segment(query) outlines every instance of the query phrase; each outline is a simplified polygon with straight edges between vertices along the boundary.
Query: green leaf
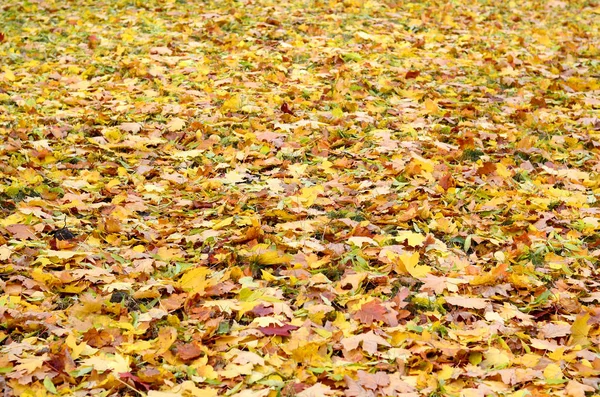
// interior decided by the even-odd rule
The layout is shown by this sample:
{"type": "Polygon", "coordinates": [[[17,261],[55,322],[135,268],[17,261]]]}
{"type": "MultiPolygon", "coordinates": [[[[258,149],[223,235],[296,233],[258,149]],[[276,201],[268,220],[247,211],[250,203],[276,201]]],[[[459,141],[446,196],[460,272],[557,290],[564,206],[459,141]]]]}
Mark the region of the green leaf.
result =
{"type": "Polygon", "coordinates": [[[44,379],[43,383],[45,387],[50,393],[54,394],[58,394],[58,392],[50,377],[46,376],[44,379]]]}

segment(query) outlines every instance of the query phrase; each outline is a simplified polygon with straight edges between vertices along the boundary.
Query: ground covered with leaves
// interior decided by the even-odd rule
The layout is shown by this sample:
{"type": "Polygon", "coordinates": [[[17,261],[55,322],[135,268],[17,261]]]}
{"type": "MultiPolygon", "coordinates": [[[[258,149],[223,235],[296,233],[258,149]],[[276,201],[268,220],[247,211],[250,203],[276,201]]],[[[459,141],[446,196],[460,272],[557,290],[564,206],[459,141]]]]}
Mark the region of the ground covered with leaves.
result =
{"type": "Polygon", "coordinates": [[[189,396],[425,396],[550,395],[580,397],[597,393],[600,382],[600,116],[600,6],[594,1],[258,1],[37,1],[6,1],[0,7],[0,293],[0,385],[6,395],[189,396]]]}

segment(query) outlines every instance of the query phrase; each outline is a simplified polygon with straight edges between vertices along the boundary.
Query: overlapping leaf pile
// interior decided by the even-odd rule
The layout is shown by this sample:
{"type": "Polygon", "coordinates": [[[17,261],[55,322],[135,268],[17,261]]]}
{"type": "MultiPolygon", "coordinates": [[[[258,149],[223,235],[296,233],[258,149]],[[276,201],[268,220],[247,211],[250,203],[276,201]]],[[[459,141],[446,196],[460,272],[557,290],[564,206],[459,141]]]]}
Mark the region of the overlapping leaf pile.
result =
{"type": "Polygon", "coordinates": [[[600,383],[600,279],[597,268],[600,251],[599,5],[592,1],[447,2],[343,1],[39,1],[4,1],[0,14],[0,154],[0,373],[6,395],[291,396],[412,396],[557,395],[579,397],[597,391],[600,383]]]}

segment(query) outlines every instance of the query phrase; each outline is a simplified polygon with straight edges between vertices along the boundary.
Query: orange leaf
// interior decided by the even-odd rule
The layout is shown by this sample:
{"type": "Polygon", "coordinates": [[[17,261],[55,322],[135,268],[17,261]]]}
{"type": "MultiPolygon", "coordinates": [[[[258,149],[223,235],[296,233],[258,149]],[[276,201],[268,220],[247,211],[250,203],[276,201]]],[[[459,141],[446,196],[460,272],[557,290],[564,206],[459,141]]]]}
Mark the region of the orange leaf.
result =
{"type": "Polygon", "coordinates": [[[376,299],[362,305],[358,311],[354,313],[352,317],[358,320],[362,323],[367,325],[371,325],[375,321],[384,321],[387,309],[382,306],[380,300],[376,299]]]}

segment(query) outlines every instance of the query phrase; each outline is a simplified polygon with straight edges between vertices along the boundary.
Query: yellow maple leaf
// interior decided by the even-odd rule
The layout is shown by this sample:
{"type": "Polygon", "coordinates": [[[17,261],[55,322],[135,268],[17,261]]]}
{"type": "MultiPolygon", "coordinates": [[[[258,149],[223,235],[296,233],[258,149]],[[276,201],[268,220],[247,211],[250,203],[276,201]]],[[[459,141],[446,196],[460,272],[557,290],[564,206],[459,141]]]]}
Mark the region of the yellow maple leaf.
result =
{"type": "Polygon", "coordinates": [[[453,375],[456,369],[449,365],[445,364],[443,364],[441,369],[437,374],[437,378],[440,380],[446,380],[450,379],[453,375]]]}
{"type": "Polygon", "coordinates": [[[158,335],[158,339],[156,345],[156,350],[155,355],[161,355],[168,351],[169,349],[177,339],[177,330],[173,327],[164,327],[160,329],[158,335]]]}
{"type": "Polygon", "coordinates": [[[249,253],[250,258],[257,263],[263,265],[275,265],[289,263],[291,258],[275,249],[271,248],[271,246],[267,244],[258,244],[253,247],[249,253]]]}
{"type": "Polygon", "coordinates": [[[335,108],[331,111],[333,117],[337,119],[342,118],[344,115],[344,113],[342,109],[338,107],[335,108]]]}
{"type": "Polygon", "coordinates": [[[330,257],[326,256],[320,259],[317,255],[313,254],[310,254],[306,256],[306,262],[311,269],[315,269],[320,268],[330,263],[330,257]]]}
{"type": "Polygon", "coordinates": [[[491,348],[486,352],[484,354],[484,359],[481,365],[485,368],[501,369],[507,367],[511,363],[511,358],[506,352],[496,348],[491,348]]]}
{"type": "Polygon", "coordinates": [[[30,357],[24,358],[19,359],[19,363],[13,369],[13,371],[18,371],[23,370],[27,373],[32,373],[38,369],[42,367],[43,363],[49,359],[48,354],[44,353],[43,355],[39,356],[30,357]]]}
{"type": "Polygon", "coordinates": [[[551,383],[556,383],[556,381],[561,380],[562,380],[564,376],[562,371],[559,365],[552,363],[551,363],[544,369],[543,374],[546,381],[555,381],[551,383]]]}
{"type": "Polygon", "coordinates": [[[319,185],[309,187],[305,187],[300,190],[300,198],[304,203],[305,208],[312,206],[317,199],[319,194],[323,194],[324,190],[323,186],[319,185]]]}
{"type": "Polygon", "coordinates": [[[233,363],[229,363],[225,368],[220,370],[218,374],[222,377],[232,379],[230,378],[235,378],[241,375],[248,375],[253,371],[254,365],[250,363],[242,365],[238,365],[233,363]]]}
{"type": "Polygon", "coordinates": [[[221,105],[221,110],[225,112],[228,111],[236,111],[242,108],[242,100],[240,95],[238,94],[234,94],[236,95],[233,95],[223,102],[222,107],[221,105]]]}
{"type": "Polygon", "coordinates": [[[80,364],[83,367],[90,367],[94,368],[98,372],[110,371],[116,375],[120,373],[125,373],[130,371],[130,357],[121,355],[117,353],[113,355],[111,354],[102,354],[82,360],[80,364]]]}
{"type": "Polygon", "coordinates": [[[122,138],[122,134],[120,130],[118,128],[114,128],[110,127],[112,128],[107,128],[103,129],[102,133],[103,135],[109,142],[114,143],[120,142],[122,138]]]}
{"type": "Polygon", "coordinates": [[[138,341],[131,343],[126,342],[121,344],[118,348],[118,350],[126,354],[138,353],[149,350],[153,348],[153,343],[149,341],[140,340],[142,341],[138,341]]]}
{"type": "Polygon", "coordinates": [[[55,276],[53,274],[44,272],[41,267],[35,267],[31,273],[32,278],[36,281],[48,286],[53,285],[58,285],[62,284],[60,280],[55,276]]]}
{"type": "MultiPolygon", "coordinates": [[[[190,365],[191,368],[195,369],[198,375],[207,379],[218,379],[218,374],[211,365],[208,365],[208,356],[204,355],[196,360],[192,363],[190,365]]],[[[202,397],[209,396],[212,394],[201,394],[202,397]]]]}
{"type": "Polygon", "coordinates": [[[24,170],[20,172],[20,177],[29,185],[34,185],[38,184],[42,182],[44,178],[33,169],[31,168],[25,168],[24,170]]]}
{"type": "Polygon", "coordinates": [[[291,175],[296,178],[300,177],[301,176],[305,173],[308,166],[309,165],[305,164],[295,163],[297,164],[292,164],[288,166],[288,170],[291,175]]]}
{"type": "Polygon", "coordinates": [[[214,230],[218,230],[223,229],[223,228],[232,224],[234,219],[233,217],[229,217],[220,221],[213,225],[212,229],[214,230]]]}
{"type": "Polygon", "coordinates": [[[420,246],[424,241],[425,241],[426,237],[418,233],[417,233],[410,231],[402,231],[398,233],[398,234],[395,238],[395,240],[399,242],[406,241],[407,241],[408,245],[412,247],[420,246]]]}
{"type": "Polygon", "coordinates": [[[441,218],[434,219],[430,221],[429,225],[428,225],[430,229],[440,231],[444,233],[451,234],[455,232],[458,227],[456,223],[449,218],[443,217],[439,217],[441,218]]]}
{"type": "Polygon", "coordinates": [[[5,69],[4,75],[4,79],[8,81],[15,81],[16,77],[14,73],[11,70],[5,69]]]}
{"type": "Polygon", "coordinates": [[[121,38],[121,40],[124,42],[129,42],[133,41],[136,36],[137,36],[136,32],[131,29],[127,29],[122,33],[121,38]]]}
{"type": "Polygon", "coordinates": [[[424,105],[425,109],[428,114],[436,115],[440,113],[442,111],[441,110],[435,101],[432,100],[427,98],[426,100],[425,98],[424,105]]]}
{"type": "Polygon", "coordinates": [[[543,35],[536,35],[535,40],[536,38],[537,42],[545,46],[550,47],[554,44],[553,43],[551,39],[546,35],[545,34],[543,35]]]}
{"type": "Polygon", "coordinates": [[[50,257],[61,259],[68,259],[72,258],[76,256],[86,256],[91,254],[87,252],[73,251],[68,251],[48,250],[45,252],[45,256],[50,257]]]}
{"type": "Polygon", "coordinates": [[[224,181],[233,184],[244,182],[246,178],[246,176],[240,173],[236,170],[231,170],[225,174],[224,181]]]}
{"type": "Polygon", "coordinates": [[[203,292],[206,286],[207,286],[206,277],[210,272],[208,268],[200,266],[186,272],[180,280],[179,284],[182,289],[189,292],[193,294],[203,292]]]}
{"type": "Polygon", "coordinates": [[[579,315],[573,323],[571,327],[571,336],[570,345],[579,345],[584,346],[589,344],[588,335],[591,327],[588,323],[589,318],[591,314],[587,313],[584,315],[579,315]]]}
{"type": "Polygon", "coordinates": [[[194,149],[196,150],[178,151],[170,156],[176,159],[185,160],[198,157],[201,157],[205,151],[206,150],[194,149]]]}
{"type": "Polygon", "coordinates": [[[163,261],[167,261],[182,259],[182,252],[177,248],[171,248],[164,246],[163,246],[158,249],[157,254],[163,261]]]}
{"type": "MultiPolygon", "coordinates": [[[[417,252],[404,252],[393,259],[394,267],[395,271],[400,274],[405,274],[407,273],[416,278],[423,278],[432,271],[432,267],[425,265],[418,265],[418,263],[421,255],[417,252]]],[[[392,254],[393,257],[397,254],[392,254]]]]}
{"type": "Polygon", "coordinates": [[[172,132],[178,131],[184,128],[186,123],[185,120],[184,120],[180,118],[176,117],[171,119],[167,125],[167,129],[172,132]]]}
{"type": "Polygon", "coordinates": [[[503,178],[507,178],[511,177],[513,173],[503,164],[501,163],[496,163],[496,173],[503,178]]]}

